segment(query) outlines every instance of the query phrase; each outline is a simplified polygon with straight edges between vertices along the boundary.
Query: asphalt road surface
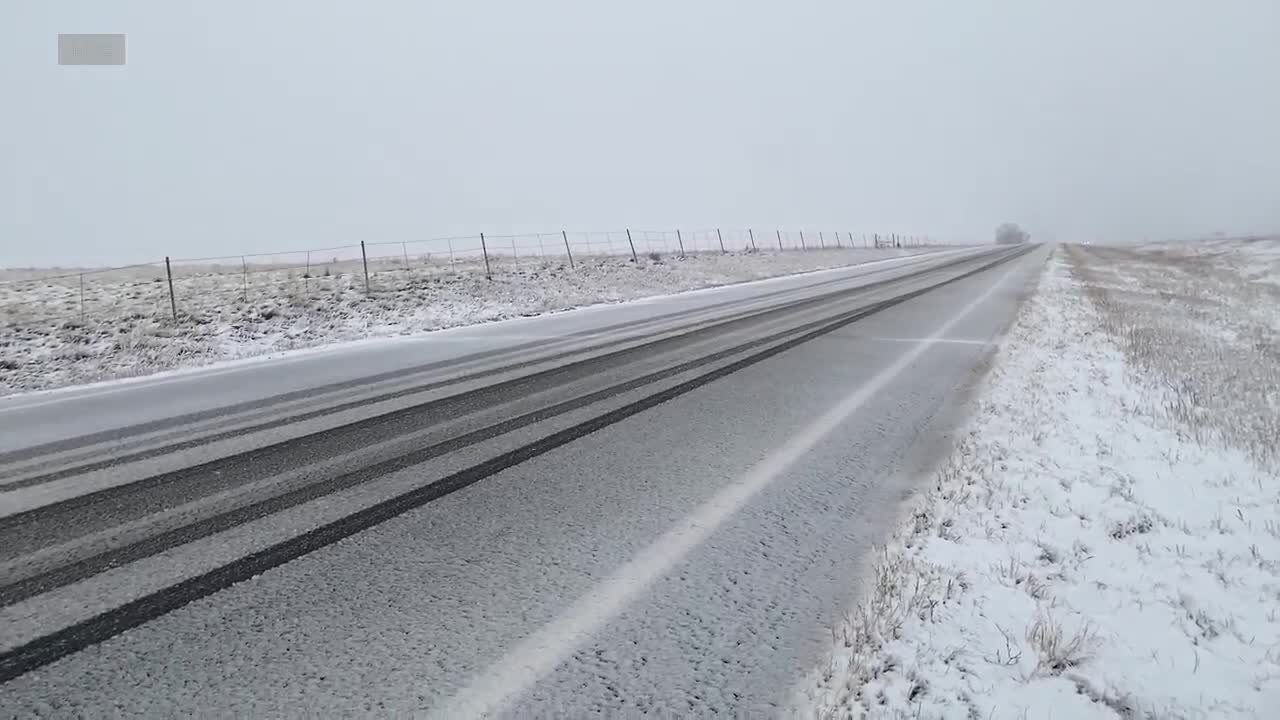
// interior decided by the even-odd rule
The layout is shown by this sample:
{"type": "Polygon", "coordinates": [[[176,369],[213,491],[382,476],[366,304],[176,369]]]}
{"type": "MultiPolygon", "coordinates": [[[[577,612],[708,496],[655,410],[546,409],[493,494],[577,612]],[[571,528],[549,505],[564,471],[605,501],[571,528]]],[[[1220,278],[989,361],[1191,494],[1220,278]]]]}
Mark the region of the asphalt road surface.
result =
{"type": "Polygon", "coordinates": [[[822,661],[831,626],[854,596],[868,552],[896,519],[903,496],[923,479],[959,416],[965,396],[1046,257],[1042,247],[955,250],[753,283],[142,380],[0,401],[0,715],[556,715],[778,711],[791,702],[796,684],[822,661]]]}

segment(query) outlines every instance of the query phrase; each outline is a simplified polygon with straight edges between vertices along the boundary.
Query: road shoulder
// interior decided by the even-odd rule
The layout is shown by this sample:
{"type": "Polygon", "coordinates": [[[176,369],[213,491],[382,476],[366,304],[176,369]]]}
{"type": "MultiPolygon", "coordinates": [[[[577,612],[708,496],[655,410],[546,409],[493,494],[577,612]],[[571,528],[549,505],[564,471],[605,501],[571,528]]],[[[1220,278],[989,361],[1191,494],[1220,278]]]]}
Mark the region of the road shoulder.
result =
{"type": "Polygon", "coordinates": [[[928,717],[1111,717],[1253,716],[1280,701],[1280,617],[1275,610],[1280,551],[1277,475],[1267,457],[1233,448],[1232,432],[1219,432],[1210,411],[1165,374],[1204,374],[1191,359],[1166,373],[1142,364],[1143,353],[1161,345],[1132,342],[1145,327],[1157,339],[1163,329],[1188,322],[1175,308],[1118,299],[1116,278],[1090,278],[1060,250],[1051,261],[1036,295],[1025,304],[998,355],[950,456],[907,508],[907,517],[887,545],[878,549],[863,599],[834,630],[830,662],[815,671],[798,691],[798,705],[819,716],[928,717]],[[1100,296],[1132,310],[1117,316],[1100,296]]]}

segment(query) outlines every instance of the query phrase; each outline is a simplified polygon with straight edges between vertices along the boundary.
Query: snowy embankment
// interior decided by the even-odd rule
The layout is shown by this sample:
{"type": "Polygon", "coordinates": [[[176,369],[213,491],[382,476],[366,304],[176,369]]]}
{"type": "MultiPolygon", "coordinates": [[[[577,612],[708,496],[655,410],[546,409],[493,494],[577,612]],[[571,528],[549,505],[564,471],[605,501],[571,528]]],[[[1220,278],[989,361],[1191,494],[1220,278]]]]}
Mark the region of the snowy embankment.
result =
{"type": "Polygon", "coordinates": [[[479,261],[408,266],[396,263],[370,264],[372,293],[366,293],[363,276],[357,272],[332,272],[318,263],[308,274],[298,269],[185,267],[175,270],[176,323],[162,266],[141,266],[111,273],[69,273],[11,272],[0,281],[0,395],[138,375],[344,341],[413,334],[427,331],[842,266],[918,252],[892,249],[844,249],[803,252],[706,254],[642,256],[638,263],[612,256],[580,257],[574,269],[559,260],[527,261],[518,266],[505,265],[488,280],[479,261]]]}
{"type": "Polygon", "coordinates": [[[831,662],[813,674],[797,693],[803,714],[824,717],[979,718],[1124,718],[1275,717],[1280,710],[1280,470],[1280,287],[1275,286],[1278,242],[1203,247],[1059,248],[1006,338],[951,454],[925,489],[905,507],[909,511],[897,534],[872,558],[862,601],[834,631],[831,662]]]}

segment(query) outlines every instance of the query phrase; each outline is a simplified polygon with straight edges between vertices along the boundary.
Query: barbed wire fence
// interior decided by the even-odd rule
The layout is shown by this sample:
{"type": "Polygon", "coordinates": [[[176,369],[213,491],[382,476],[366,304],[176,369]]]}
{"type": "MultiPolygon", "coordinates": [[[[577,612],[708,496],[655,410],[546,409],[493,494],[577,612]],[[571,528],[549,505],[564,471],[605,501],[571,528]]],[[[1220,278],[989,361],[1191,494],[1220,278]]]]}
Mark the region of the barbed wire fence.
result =
{"type": "Polygon", "coordinates": [[[7,325],[23,318],[82,324],[95,318],[199,320],[188,308],[281,300],[310,306],[361,295],[375,299],[379,294],[440,283],[489,282],[506,275],[556,271],[579,272],[583,267],[624,257],[634,262],[713,254],[803,252],[857,248],[870,249],[919,247],[932,244],[927,236],[777,229],[768,231],[711,229],[565,231],[503,235],[480,234],[417,240],[372,242],[292,251],[189,258],[168,257],[154,262],[51,274],[35,271],[0,281],[0,307],[7,325]]]}

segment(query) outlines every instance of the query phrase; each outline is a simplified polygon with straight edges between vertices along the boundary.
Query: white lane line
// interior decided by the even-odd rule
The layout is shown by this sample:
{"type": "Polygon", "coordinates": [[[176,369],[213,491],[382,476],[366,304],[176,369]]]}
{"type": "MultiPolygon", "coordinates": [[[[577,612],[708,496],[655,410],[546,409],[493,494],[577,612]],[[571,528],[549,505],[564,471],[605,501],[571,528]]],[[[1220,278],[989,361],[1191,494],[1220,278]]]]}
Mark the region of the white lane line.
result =
{"type": "Polygon", "coordinates": [[[860,339],[885,342],[894,342],[918,344],[956,344],[982,346],[990,345],[992,341],[986,340],[951,338],[908,338],[886,337],[868,336],[860,339]]]}
{"type": "MultiPolygon", "coordinates": [[[[501,713],[508,705],[554,669],[657,579],[674,567],[756,495],[933,346],[933,342],[920,342],[907,349],[899,358],[796,434],[732,485],[726,487],[595,586],[551,622],[516,644],[499,660],[471,678],[467,685],[430,715],[442,718],[487,716],[501,713]]],[[[1006,271],[995,283],[936,330],[925,341],[941,338],[977,307],[987,301],[1021,265],[1006,271]]]]}

